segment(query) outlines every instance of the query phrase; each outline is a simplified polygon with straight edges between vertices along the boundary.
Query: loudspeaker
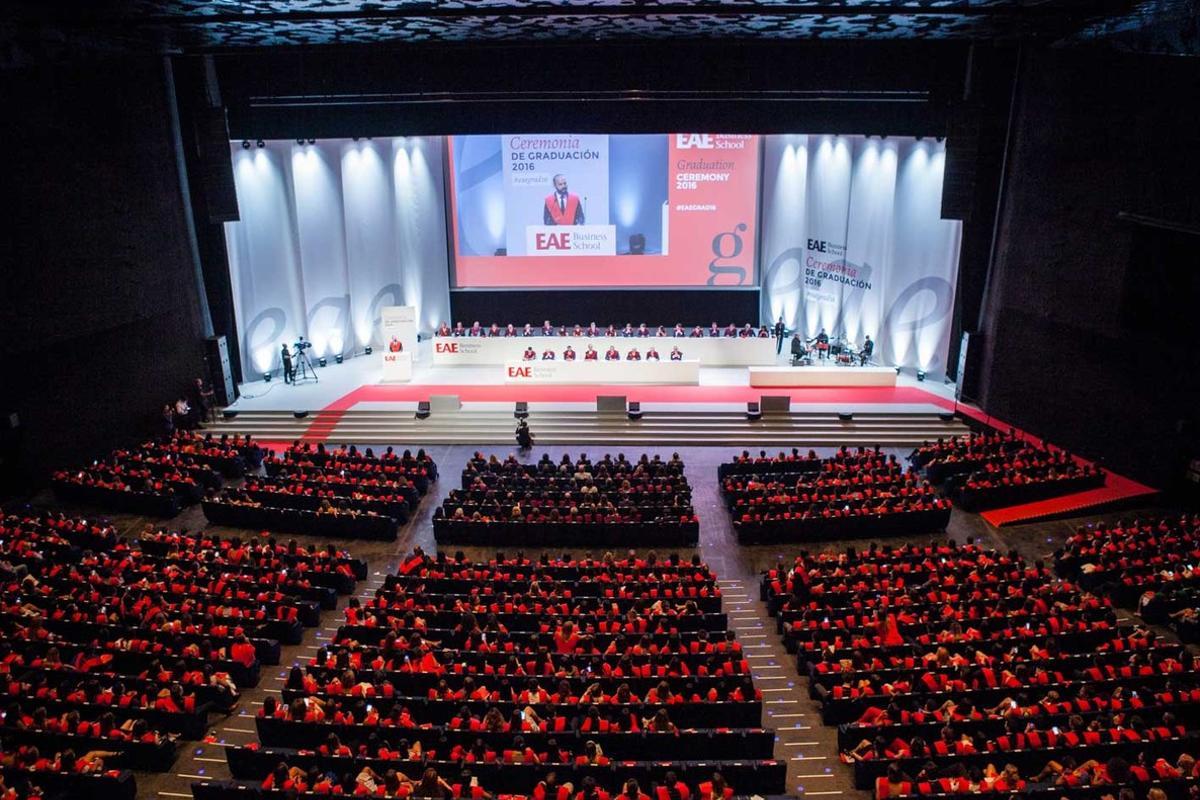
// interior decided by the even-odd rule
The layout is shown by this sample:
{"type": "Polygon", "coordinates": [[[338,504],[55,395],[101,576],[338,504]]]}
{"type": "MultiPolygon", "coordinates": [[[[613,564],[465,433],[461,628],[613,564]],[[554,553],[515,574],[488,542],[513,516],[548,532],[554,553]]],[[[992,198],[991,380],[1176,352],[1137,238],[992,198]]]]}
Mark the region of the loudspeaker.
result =
{"type": "Polygon", "coordinates": [[[790,395],[775,396],[769,395],[763,395],[760,399],[762,411],[766,413],[790,413],[790,395]]]}
{"type": "Polygon", "coordinates": [[[528,405],[527,401],[519,401],[515,403],[514,417],[518,419],[524,419],[529,416],[528,405]]]}
{"type": "Polygon", "coordinates": [[[749,401],[747,404],[747,408],[746,415],[747,419],[752,421],[761,419],[762,415],[760,404],[755,401],[749,401]]]}
{"type": "Polygon", "coordinates": [[[980,127],[978,111],[964,105],[954,110],[945,144],[943,186],[940,215],[942,219],[966,221],[970,219],[976,186],[980,127]]]}
{"type": "Polygon", "coordinates": [[[843,412],[838,412],[838,419],[843,422],[848,422],[853,420],[853,412],[841,411],[843,412]]]}
{"type": "Polygon", "coordinates": [[[597,412],[606,413],[625,413],[627,409],[626,396],[612,396],[598,395],[596,399],[596,408],[597,412]]]}
{"type": "Polygon", "coordinates": [[[427,419],[431,413],[430,401],[419,401],[415,416],[416,419],[427,419]]]}
{"type": "Polygon", "coordinates": [[[961,336],[956,371],[955,400],[961,400],[965,399],[972,400],[978,397],[980,378],[980,362],[982,358],[982,342],[980,341],[982,334],[963,331],[961,336]]]}
{"type": "Polygon", "coordinates": [[[238,396],[230,362],[226,337],[222,335],[208,337],[205,341],[205,359],[209,380],[213,387],[217,404],[223,407],[230,405],[236,400],[238,396]]]}
{"type": "Polygon", "coordinates": [[[630,420],[641,420],[643,412],[640,407],[640,401],[631,401],[628,405],[627,415],[630,420]]]}
{"type": "Polygon", "coordinates": [[[200,108],[195,119],[195,134],[198,172],[208,218],[213,223],[240,220],[230,149],[226,112],[223,106],[200,108]]]}

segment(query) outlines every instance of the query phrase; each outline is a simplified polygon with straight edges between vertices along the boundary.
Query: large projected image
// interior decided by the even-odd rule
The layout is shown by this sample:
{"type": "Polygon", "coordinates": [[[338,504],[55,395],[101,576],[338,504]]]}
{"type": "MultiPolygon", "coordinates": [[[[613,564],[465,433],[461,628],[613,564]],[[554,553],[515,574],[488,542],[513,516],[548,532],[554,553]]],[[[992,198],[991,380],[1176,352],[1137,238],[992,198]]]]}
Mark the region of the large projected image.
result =
{"type": "Polygon", "coordinates": [[[458,288],[549,287],[725,287],[754,285],[760,137],[749,135],[700,134],[622,135],[587,134],[513,134],[449,137],[454,283],[458,288]]]}

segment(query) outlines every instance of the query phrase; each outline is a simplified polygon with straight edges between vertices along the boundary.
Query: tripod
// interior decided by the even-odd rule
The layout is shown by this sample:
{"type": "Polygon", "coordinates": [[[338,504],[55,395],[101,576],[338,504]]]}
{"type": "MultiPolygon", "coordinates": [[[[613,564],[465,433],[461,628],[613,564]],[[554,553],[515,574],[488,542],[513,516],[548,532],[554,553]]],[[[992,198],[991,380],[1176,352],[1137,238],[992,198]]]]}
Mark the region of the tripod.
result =
{"type": "Polygon", "coordinates": [[[319,379],[317,375],[316,371],[307,355],[307,348],[294,347],[293,358],[295,366],[293,381],[293,385],[303,381],[312,380],[319,383],[319,379]]]}

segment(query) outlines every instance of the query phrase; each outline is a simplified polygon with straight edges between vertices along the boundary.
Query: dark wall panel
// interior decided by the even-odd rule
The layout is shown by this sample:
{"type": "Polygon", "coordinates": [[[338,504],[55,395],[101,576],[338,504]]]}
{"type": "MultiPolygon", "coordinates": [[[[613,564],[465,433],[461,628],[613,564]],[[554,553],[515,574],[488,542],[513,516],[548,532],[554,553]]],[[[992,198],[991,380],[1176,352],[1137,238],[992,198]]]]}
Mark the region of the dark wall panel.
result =
{"type": "Polygon", "coordinates": [[[9,218],[0,258],[4,289],[0,294],[0,352],[7,374],[0,381],[0,410],[18,412],[24,429],[26,475],[37,476],[49,468],[90,457],[153,430],[156,410],[185,389],[187,380],[200,374],[201,328],[198,294],[176,164],[163,62],[155,57],[7,71],[0,78],[9,111],[0,121],[0,169],[4,173],[9,218]]]}
{"type": "MultiPolygon", "coordinates": [[[[1111,467],[1167,488],[1182,475],[1184,459],[1198,450],[1195,436],[1200,380],[1195,351],[1197,297],[1191,298],[1193,333],[1184,336],[1174,327],[1128,325],[1128,282],[1160,279],[1171,271],[1158,268],[1159,251],[1138,244],[1137,228],[1117,216],[1124,211],[1172,220],[1183,225],[1200,226],[1200,203],[1195,203],[1195,183],[1200,172],[1200,135],[1191,116],[1179,112],[1184,99],[1200,96],[1200,69],[1194,61],[1047,50],[1028,54],[1020,76],[1016,125],[984,319],[985,333],[981,394],[985,409],[999,417],[1089,455],[1106,456],[1111,467]]],[[[1195,281],[1179,281],[1173,290],[1194,293],[1195,281]]]]}
{"type": "Polygon", "coordinates": [[[758,323],[759,291],[754,289],[730,291],[717,290],[509,291],[460,290],[451,292],[451,307],[455,322],[461,320],[467,327],[476,319],[486,326],[494,321],[502,326],[510,321],[519,325],[527,321],[536,326],[548,318],[554,324],[587,324],[594,321],[599,325],[632,323],[635,327],[643,321],[650,325],[664,324],[707,325],[714,320],[725,326],[729,323],[758,323]]]}
{"type": "Polygon", "coordinates": [[[946,133],[947,99],[960,94],[967,45],[948,42],[805,42],[682,41],[624,44],[571,43],[418,45],[404,48],[279,49],[266,54],[228,54],[217,57],[222,90],[230,111],[230,134],[235,138],[273,138],[494,133],[529,131],[611,132],[874,133],[940,135],[946,133]]]}

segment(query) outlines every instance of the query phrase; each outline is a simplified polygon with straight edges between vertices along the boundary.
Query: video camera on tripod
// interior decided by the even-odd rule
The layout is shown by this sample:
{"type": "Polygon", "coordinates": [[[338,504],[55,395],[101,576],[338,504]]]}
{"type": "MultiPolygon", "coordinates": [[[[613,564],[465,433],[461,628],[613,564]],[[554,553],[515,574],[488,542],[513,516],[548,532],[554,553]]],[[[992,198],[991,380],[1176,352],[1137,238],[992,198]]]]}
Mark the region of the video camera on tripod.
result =
{"type": "Polygon", "coordinates": [[[297,369],[292,383],[311,379],[316,382],[320,382],[315,369],[308,356],[306,351],[312,347],[313,343],[302,336],[298,336],[293,346],[297,369]]]}

